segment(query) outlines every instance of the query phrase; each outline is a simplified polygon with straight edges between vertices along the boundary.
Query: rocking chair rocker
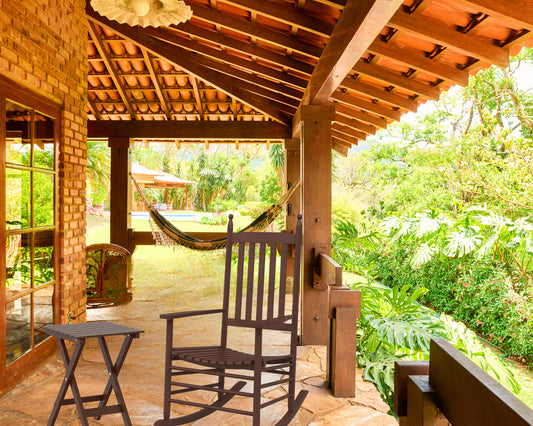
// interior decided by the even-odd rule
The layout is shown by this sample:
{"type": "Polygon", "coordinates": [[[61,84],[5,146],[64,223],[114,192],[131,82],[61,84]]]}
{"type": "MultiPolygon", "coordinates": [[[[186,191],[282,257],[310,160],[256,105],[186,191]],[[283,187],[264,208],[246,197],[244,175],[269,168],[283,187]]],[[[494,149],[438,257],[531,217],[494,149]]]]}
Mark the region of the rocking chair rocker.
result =
{"type": "Polygon", "coordinates": [[[230,215],[227,237],[223,302],[222,309],[161,314],[161,318],[167,320],[165,381],[164,390],[164,418],[155,422],[156,426],[187,424],[208,415],[218,410],[252,416],[254,426],[259,426],[261,409],[280,401],[287,399],[287,411],[276,425],[287,425],[300,408],[308,392],[303,390],[295,398],[295,378],[299,292],[301,237],[302,233],[301,216],[299,216],[295,234],[268,232],[233,232],[232,215],[230,215]],[[222,314],[222,321],[220,346],[175,347],[173,340],[174,319],[216,313],[222,314]],[[233,327],[244,327],[255,331],[254,353],[250,354],[228,347],[228,335],[233,327]],[[279,332],[290,335],[290,345],[287,353],[280,355],[265,355],[263,345],[264,330],[279,332]],[[206,404],[194,401],[193,397],[178,399],[175,395],[196,391],[213,392],[214,403],[206,404]],[[288,384],[288,393],[263,403],[260,396],[268,387],[288,384]],[[253,398],[252,411],[227,407],[226,403],[235,395],[253,398]],[[170,419],[172,403],[183,404],[201,408],[194,413],[170,419]],[[213,376],[215,383],[206,384],[188,383],[184,380],[179,380],[178,376],[201,374],[213,376]],[[286,293],[287,277],[287,259],[294,255],[294,279],[292,299],[286,293]],[[236,273],[236,286],[232,280],[232,255],[237,252],[236,273]],[[246,381],[253,381],[253,391],[243,391],[246,381]],[[231,386],[225,383],[227,378],[240,380],[231,386]],[[280,268],[276,267],[277,251],[281,254],[280,268]],[[226,370],[250,370],[254,373],[230,372],[226,370]],[[261,373],[269,373],[267,382],[261,373]],[[280,375],[273,381],[272,374],[280,375]]]}

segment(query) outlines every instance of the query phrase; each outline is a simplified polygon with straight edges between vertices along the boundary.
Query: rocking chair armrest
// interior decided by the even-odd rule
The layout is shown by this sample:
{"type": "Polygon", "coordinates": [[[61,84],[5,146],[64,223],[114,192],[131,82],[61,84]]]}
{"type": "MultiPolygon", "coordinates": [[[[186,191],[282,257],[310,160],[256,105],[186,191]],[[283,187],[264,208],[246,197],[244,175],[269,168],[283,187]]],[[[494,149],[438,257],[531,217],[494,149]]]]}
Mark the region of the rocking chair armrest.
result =
{"type": "Polygon", "coordinates": [[[174,319],[187,317],[194,316],[205,315],[209,314],[222,313],[224,309],[214,309],[210,310],[206,310],[188,311],[171,313],[161,314],[160,317],[162,319],[174,319]]]}

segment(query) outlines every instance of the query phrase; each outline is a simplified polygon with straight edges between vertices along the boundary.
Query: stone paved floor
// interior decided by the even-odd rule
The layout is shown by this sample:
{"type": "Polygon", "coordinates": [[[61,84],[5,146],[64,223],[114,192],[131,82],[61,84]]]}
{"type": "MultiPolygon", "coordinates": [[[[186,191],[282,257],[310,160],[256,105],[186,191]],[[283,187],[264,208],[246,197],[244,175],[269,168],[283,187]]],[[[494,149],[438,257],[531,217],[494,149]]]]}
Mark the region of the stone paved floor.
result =
{"type": "MultiPolygon", "coordinates": [[[[188,298],[174,299],[175,289],[161,288],[154,297],[156,301],[142,295],[128,305],[89,311],[88,320],[106,320],[145,330],[139,339],[134,340],[119,378],[133,425],[150,425],[162,416],[164,332],[165,322],[158,317],[160,313],[178,310],[173,306],[180,306],[179,310],[202,309],[218,306],[215,296],[199,298],[190,293],[188,298]]],[[[298,389],[308,389],[309,394],[295,419],[291,422],[292,426],[360,425],[371,426],[397,425],[396,419],[386,414],[389,408],[382,401],[374,386],[362,380],[361,371],[357,372],[356,397],[344,399],[332,397],[325,383],[326,348],[319,346],[299,347],[297,375],[298,389]]],[[[50,413],[64,374],[62,359],[57,355],[31,376],[22,382],[0,400],[0,426],[45,425],[50,413]]],[[[101,394],[107,378],[105,366],[96,339],[88,339],[75,375],[82,395],[101,394]]],[[[213,341],[218,325],[216,319],[203,317],[181,319],[175,336],[184,344],[205,344],[213,341]]],[[[251,424],[249,417],[218,412],[192,424],[196,426],[238,426],[251,424]]],[[[56,424],[63,426],[80,425],[74,405],[62,407],[56,424]]],[[[286,406],[283,402],[271,406],[264,414],[261,423],[266,426],[273,425],[286,406]]],[[[90,425],[123,425],[119,413],[102,417],[100,421],[90,420],[90,425]]],[[[112,337],[107,340],[112,357],[116,357],[122,341],[120,337],[112,337]]],[[[250,345],[249,335],[235,336],[235,343],[243,349],[250,345]]],[[[274,398],[285,390],[281,387],[264,391],[263,398],[274,398]]],[[[236,406],[246,406],[248,399],[236,397],[230,402],[236,406]]],[[[274,351],[282,344],[279,340],[270,340],[269,350],[274,351]]],[[[181,408],[183,414],[188,408],[181,408]]]]}

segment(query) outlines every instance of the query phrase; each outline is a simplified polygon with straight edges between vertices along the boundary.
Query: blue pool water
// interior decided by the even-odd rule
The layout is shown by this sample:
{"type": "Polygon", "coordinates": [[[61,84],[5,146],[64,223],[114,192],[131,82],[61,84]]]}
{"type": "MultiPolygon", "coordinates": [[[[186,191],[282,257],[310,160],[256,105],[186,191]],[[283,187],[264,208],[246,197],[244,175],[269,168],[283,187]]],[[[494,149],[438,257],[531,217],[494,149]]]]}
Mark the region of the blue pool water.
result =
{"type": "MultiPolygon", "coordinates": [[[[166,218],[173,221],[201,221],[201,216],[197,214],[193,213],[175,213],[159,212],[166,218]]],[[[131,214],[132,218],[137,219],[148,219],[149,217],[148,212],[132,212],[131,214]]]]}

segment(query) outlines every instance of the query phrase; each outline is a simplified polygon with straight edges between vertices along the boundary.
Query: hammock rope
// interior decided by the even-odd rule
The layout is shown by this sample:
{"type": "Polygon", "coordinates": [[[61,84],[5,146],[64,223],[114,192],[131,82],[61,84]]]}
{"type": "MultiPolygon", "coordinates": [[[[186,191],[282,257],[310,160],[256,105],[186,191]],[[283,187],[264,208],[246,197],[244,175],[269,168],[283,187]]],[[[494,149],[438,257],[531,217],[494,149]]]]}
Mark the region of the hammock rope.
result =
{"type": "MultiPolygon", "coordinates": [[[[142,202],[145,206],[150,216],[150,224],[156,245],[162,245],[166,246],[181,245],[191,249],[203,251],[215,250],[220,249],[225,247],[227,238],[223,237],[211,240],[203,240],[195,238],[180,230],[161,214],[147,199],[142,189],[133,176],[130,176],[136,188],[142,202]]],[[[238,232],[257,232],[265,230],[279,214],[287,200],[293,195],[300,183],[298,180],[276,203],[271,206],[253,221],[238,232]]]]}

